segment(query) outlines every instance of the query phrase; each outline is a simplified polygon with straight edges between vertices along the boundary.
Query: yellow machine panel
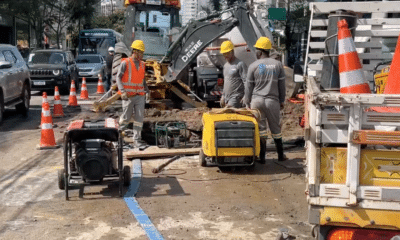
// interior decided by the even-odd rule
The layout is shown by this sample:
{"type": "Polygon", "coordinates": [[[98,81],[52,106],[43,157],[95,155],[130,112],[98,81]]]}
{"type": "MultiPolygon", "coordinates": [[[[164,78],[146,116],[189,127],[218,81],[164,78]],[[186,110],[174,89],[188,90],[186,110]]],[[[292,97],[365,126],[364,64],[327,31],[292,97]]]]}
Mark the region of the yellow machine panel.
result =
{"type": "MultiPolygon", "coordinates": [[[[257,122],[255,118],[250,116],[234,113],[217,113],[209,112],[203,114],[203,120],[202,118],[203,126],[203,133],[202,148],[206,156],[217,156],[215,140],[216,138],[215,123],[220,122],[239,121],[252,122],[255,126],[255,151],[255,155],[258,156],[260,152],[259,131],[257,122]]],[[[253,156],[253,148],[218,148],[218,156],[225,157],[232,157],[253,156]]]]}
{"type": "Polygon", "coordinates": [[[382,69],[381,73],[374,75],[376,89],[376,93],[379,94],[383,94],[387,81],[388,76],[390,71],[390,66],[389,66],[382,69]]]}
{"type": "Polygon", "coordinates": [[[360,185],[377,186],[385,186],[400,187],[400,151],[386,150],[361,150],[360,175],[360,185]]]}
{"type": "MultiPolygon", "coordinates": [[[[395,187],[400,187],[400,151],[388,150],[361,150],[360,169],[360,176],[359,181],[360,185],[369,186],[377,186],[386,187],[390,186],[395,187]]],[[[345,184],[346,182],[347,154],[347,148],[321,148],[320,183],[345,184]]]]}
{"type": "Polygon", "coordinates": [[[344,184],[346,183],[347,156],[347,148],[322,148],[321,151],[320,177],[320,183],[344,184]]]}
{"type": "Polygon", "coordinates": [[[376,228],[398,230],[400,229],[400,214],[398,211],[388,210],[357,209],[348,208],[325,207],[321,210],[320,219],[320,225],[330,225],[349,226],[367,228],[369,227],[376,228]]]}

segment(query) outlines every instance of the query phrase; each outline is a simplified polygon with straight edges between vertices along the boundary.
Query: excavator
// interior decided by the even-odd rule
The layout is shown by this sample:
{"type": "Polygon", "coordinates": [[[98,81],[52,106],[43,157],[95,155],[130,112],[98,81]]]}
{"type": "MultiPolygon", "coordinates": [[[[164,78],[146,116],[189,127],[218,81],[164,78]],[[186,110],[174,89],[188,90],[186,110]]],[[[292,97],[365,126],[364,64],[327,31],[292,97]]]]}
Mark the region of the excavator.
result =
{"type": "MultiPolygon", "coordinates": [[[[187,25],[179,32],[179,18],[180,2],[176,0],[126,0],[125,28],[122,41],[116,44],[113,64],[112,81],[115,82],[115,78],[122,60],[130,55],[131,51],[129,47],[133,41],[139,39],[144,41],[146,45],[144,56],[146,67],[146,82],[151,93],[147,96],[149,101],[157,102],[157,99],[172,99],[179,102],[186,102],[197,108],[207,106],[207,102],[196,94],[198,88],[206,88],[208,83],[206,78],[199,81],[193,80],[193,75],[189,71],[199,55],[215,40],[237,28],[247,45],[247,50],[255,54],[254,44],[260,36],[266,36],[266,31],[253,13],[251,4],[238,3],[225,10],[212,13],[199,19],[191,19],[187,25]],[[161,12],[161,16],[170,15],[169,32],[177,34],[167,34],[160,29],[149,26],[149,14],[153,11],[161,12]]],[[[112,96],[111,91],[94,103],[94,111],[103,111],[111,104],[121,97],[116,93],[112,96]]]]}

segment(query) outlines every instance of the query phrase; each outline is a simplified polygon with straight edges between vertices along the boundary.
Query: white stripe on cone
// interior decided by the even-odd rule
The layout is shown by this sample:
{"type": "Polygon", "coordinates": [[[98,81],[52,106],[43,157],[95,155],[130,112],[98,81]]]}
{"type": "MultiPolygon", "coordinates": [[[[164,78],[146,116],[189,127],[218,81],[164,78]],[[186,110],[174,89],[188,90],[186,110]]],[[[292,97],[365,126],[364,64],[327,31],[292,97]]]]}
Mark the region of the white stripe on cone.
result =
{"type": "Polygon", "coordinates": [[[48,110],[42,110],[43,117],[44,116],[51,116],[50,111],[48,110]]]}
{"type": "Polygon", "coordinates": [[[76,92],[75,91],[71,91],[70,95],[72,96],[76,96],[76,92]]]}
{"type": "Polygon", "coordinates": [[[353,38],[346,38],[344,39],[338,40],[339,55],[351,52],[356,52],[356,48],[353,40],[351,39],[353,38]]]}
{"type": "Polygon", "coordinates": [[[55,100],[54,103],[56,105],[61,104],[61,101],[59,100],[55,100]]]}
{"type": "Polygon", "coordinates": [[[87,90],[87,88],[83,86],[82,86],[81,90],[87,90]]]}
{"type": "Polygon", "coordinates": [[[42,124],[41,125],[41,129],[53,129],[52,126],[52,124],[50,123],[44,123],[42,124]]]}
{"type": "Polygon", "coordinates": [[[362,70],[358,69],[353,71],[345,72],[340,73],[340,79],[341,87],[347,87],[355,85],[363,84],[366,82],[362,79],[366,79],[364,78],[364,74],[362,70]]]}

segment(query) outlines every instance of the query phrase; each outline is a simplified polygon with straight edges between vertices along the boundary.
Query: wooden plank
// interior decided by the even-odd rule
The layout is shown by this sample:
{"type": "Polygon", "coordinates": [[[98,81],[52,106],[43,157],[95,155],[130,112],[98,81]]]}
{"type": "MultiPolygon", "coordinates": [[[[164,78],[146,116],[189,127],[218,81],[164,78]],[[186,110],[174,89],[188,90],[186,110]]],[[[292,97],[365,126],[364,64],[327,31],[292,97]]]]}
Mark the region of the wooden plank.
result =
{"type": "MultiPolygon", "coordinates": [[[[392,59],[394,54],[392,53],[386,53],[382,54],[374,53],[360,53],[358,54],[360,59],[373,59],[377,60],[384,59],[392,59]]],[[[317,60],[322,58],[323,57],[323,53],[310,53],[309,56],[312,59],[317,59],[317,60]]]]}
{"type": "MultiPolygon", "coordinates": [[[[356,49],[357,48],[376,48],[381,49],[382,47],[382,43],[380,42],[355,42],[356,49]]],[[[313,49],[324,49],[325,47],[325,42],[310,42],[310,48],[313,49]]]]}
{"type": "Polygon", "coordinates": [[[375,1],[373,2],[318,2],[310,3],[309,7],[311,11],[313,7],[315,14],[326,13],[340,9],[348,10],[356,12],[368,13],[375,12],[383,13],[394,12],[400,12],[400,1],[375,1]]]}
{"type": "MultiPolygon", "coordinates": [[[[372,37],[370,36],[379,37],[398,37],[400,32],[400,29],[386,29],[382,30],[357,30],[355,34],[355,37],[372,37]]],[[[327,31],[325,30],[312,30],[311,33],[311,37],[318,37],[323,38],[327,37],[327,31]]]]}
{"type": "MultiPolygon", "coordinates": [[[[364,19],[358,19],[357,21],[357,25],[392,25],[397,26],[400,22],[400,18],[382,18],[370,19],[366,19],[362,18],[364,19]]],[[[328,26],[328,19],[314,19],[312,22],[312,26],[315,27],[328,26]]]]}
{"type": "Polygon", "coordinates": [[[160,148],[156,146],[152,146],[142,151],[136,150],[131,150],[127,152],[124,153],[124,156],[129,159],[132,159],[139,158],[141,159],[148,158],[167,157],[179,155],[196,155],[200,153],[201,148],[186,148],[174,149],[160,148]]]}

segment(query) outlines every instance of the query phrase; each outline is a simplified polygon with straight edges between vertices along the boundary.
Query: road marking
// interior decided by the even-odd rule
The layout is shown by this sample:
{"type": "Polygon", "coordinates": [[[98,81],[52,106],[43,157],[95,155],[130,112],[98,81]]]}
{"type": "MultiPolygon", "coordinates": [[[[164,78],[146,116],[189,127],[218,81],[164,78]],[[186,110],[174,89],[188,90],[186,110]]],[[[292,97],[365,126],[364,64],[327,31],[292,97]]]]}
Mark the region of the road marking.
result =
{"type": "Polygon", "coordinates": [[[131,182],[128,190],[124,197],[124,199],[128,207],[135,217],[146,233],[150,240],[162,240],[164,239],[158,231],[145,213],[140,207],[135,197],[140,185],[142,175],[141,164],[141,159],[136,159],[132,161],[132,167],[131,182]]]}

